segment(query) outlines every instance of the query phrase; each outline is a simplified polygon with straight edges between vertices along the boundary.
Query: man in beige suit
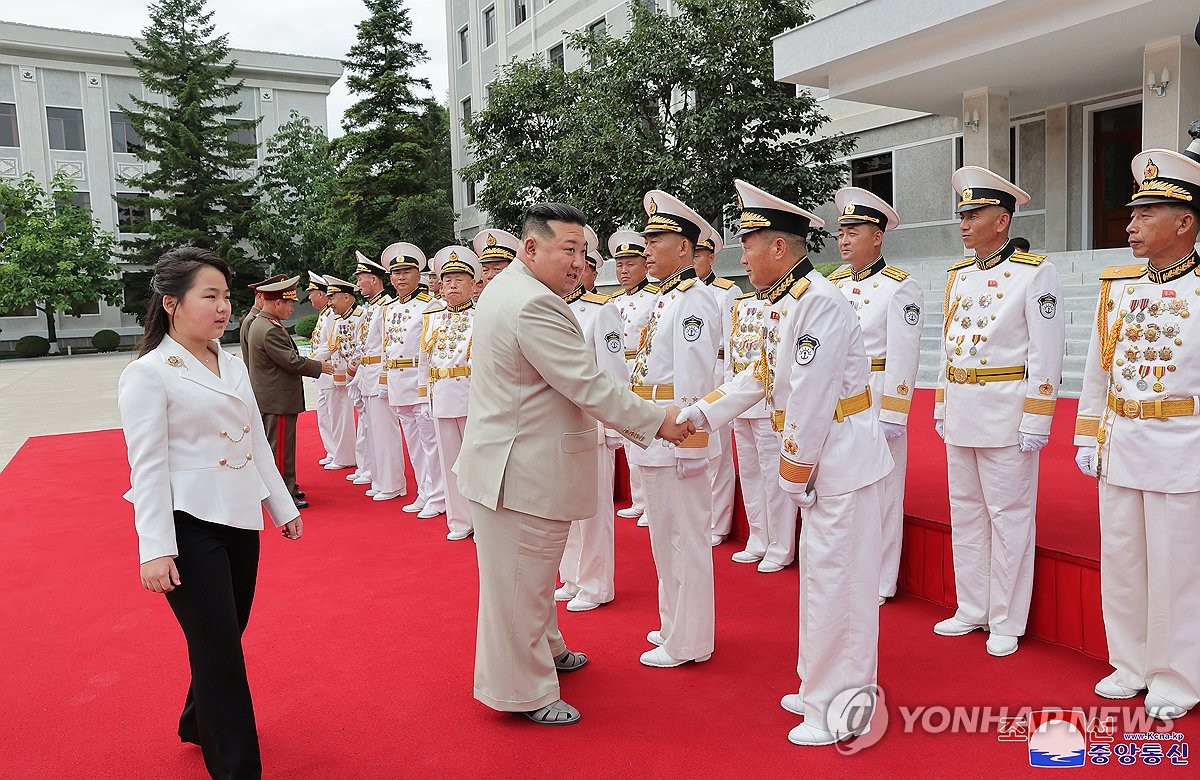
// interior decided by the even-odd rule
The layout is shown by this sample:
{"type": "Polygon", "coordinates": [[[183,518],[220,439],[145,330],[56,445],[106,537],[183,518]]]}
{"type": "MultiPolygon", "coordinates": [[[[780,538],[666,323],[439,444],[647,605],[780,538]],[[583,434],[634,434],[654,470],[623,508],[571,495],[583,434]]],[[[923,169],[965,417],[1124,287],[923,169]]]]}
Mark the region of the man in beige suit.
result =
{"type": "Polygon", "coordinates": [[[585,263],[584,214],[566,204],[534,204],[527,212],[519,258],[493,279],[480,298],[475,319],[472,382],[462,451],[454,468],[462,494],[469,500],[478,556],[480,592],[474,696],[495,710],[521,713],[541,724],[564,725],[579,721],[578,711],[560,699],[557,671],[573,671],[586,663],[586,655],[569,652],[559,630],[553,594],[570,523],[593,516],[596,509],[597,419],[643,448],[657,435],[677,443],[693,430],[675,426],[675,412],[639,398],[598,367],[575,318],[562,298],[579,284],[585,263]]]}

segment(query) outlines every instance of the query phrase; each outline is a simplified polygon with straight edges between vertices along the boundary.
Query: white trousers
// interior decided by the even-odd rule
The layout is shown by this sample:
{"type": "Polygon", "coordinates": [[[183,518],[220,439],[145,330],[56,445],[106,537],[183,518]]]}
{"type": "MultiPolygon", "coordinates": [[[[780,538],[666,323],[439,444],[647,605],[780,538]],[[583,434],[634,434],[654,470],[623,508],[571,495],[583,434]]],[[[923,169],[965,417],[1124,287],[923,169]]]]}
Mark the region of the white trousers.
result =
{"type": "Polygon", "coordinates": [[[803,512],[799,552],[799,641],[797,670],[803,681],[800,691],[807,723],[821,730],[829,730],[827,718],[831,702],[841,692],[877,683],[878,621],[877,572],[880,560],[881,536],[879,517],[883,489],[881,480],[847,494],[819,495],[814,505],[803,512]]]}
{"type": "Polygon", "coordinates": [[[732,421],[743,500],[751,530],[745,550],[768,562],[786,566],[794,560],[796,551],[796,525],[797,509],[778,482],[778,468],[782,437],[772,429],[770,418],[739,418],[732,421]]]}
{"type": "Polygon", "coordinates": [[[326,457],[333,457],[335,442],[331,417],[331,398],[335,389],[331,386],[326,387],[318,387],[317,394],[316,409],[317,425],[319,434],[326,457]]]}
{"type": "Polygon", "coordinates": [[[432,419],[418,416],[416,412],[421,407],[428,407],[427,403],[421,402],[417,404],[392,407],[399,421],[414,469],[414,475],[418,485],[418,493],[425,501],[426,505],[445,508],[446,503],[445,484],[437,446],[435,425],[432,419]]]}
{"type": "Polygon", "coordinates": [[[462,448],[466,417],[434,418],[439,455],[445,480],[447,503],[446,510],[447,524],[449,532],[462,532],[472,530],[468,503],[457,488],[457,478],[452,469],[462,448]]]}
{"type": "Polygon", "coordinates": [[[880,574],[878,596],[890,598],[896,594],[904,528],[903,524],[908,435],[906,434],[887,442],[894,464],[892,472],[883,479],[883,497],[881,513],[882,525],[882,563],[880,574]]]}
{"type": "Polygon", "coordinates": [[[354,411],[354,405],[345,386],[336,386],[329,391],[329,420],[332,437],[331,454],[336,465],[349,466],[357,463],[355,445],[356,432],[354,411]]]}
{"type": "Polygon", "coordinates": [[[494,511],[473,501],[468,504],[474,526],[479,578],[479,599],[474,683],[474,697],[493,709],[504,711],[532,711],[560,699],[559,684],[554,662],[567,648],[558,627],[554,597],[555,577],[571,523],[540,518],[502,508],[494,511]]]}
{"type": "Polygon", "coordinates": [[[1101,479],[1099,490],[1101,531],[1101,587],[1103,614],[1111,662],[1121,685],[1136,689],[1144,688],[1174,704],[1190,709],[1200,702],[1200,578],[1197,574],[1197,563],[1200,559],[1200,537],[1195,524],[1200,515],[1200,493],[1163,494],[1113,486],[1101,479]]]}
{"type": "Polygon", "coordinates": [[[358,415],[358,425],[354,448],[357,473],[363,477],[372,478],[372,454],[369,442],[369,418],[366,412],[364,400],[361,396],[354,400],[354,408],[358,415]]]}
{"type": "Polygon", "coordinates": [[[645,506],[644,494],[642,482],[641,467],[628,462],[628,460],[626,460],[629,474],[629,478],[631,501],[631,508],[641,508],[644,512],[645,506]]]}
{"type": "Polygon", "coordinates": [[[712,654],[714,646],[715,620],[713,566],[710,539],[712,497],[710,481],[706,470],[685,479],[678,478],[676,466],[643,466],[642,472],[652,551],[658,575],[658,601],[664,649],[676,659],[691,660],[712,654]]]}
{"type": "Polygon", "coordinates": [[[407,490],[405,475],[405,464],[403,442],[397,418],[386,398],[380,395],[363,397],[364,403],[370,423],[368,444],[371,449],[372,470],[371,468],[372,487],[382,493],[402,492],[407,490]]]}
{"type": "Polygon", "coordinates": [[[728,536],[732,528],[735,486],[735,472],[733,450],[732,427],[727,425],[713,433],[720,439],[721,453],[716,458],[710,459],[708,470],[712,492],[712,521],[710,530],[712,535],[728,536]]]}
{"type": "Polygon", "coordinates": [[[1035,521],[1039,457],[1037,453],[1021,453],[1016,445],[999,448],[970,448],[947,445],[949,491],[954,569],[958,606],[955,617],[962,622],[988,626],[992,634],[1019,637],[1025,633],[1031,598],[1034,567],[1035,521]]]}
{"type": "Polygon", "coordinates": [[[602,444],[598,448],[597,512],[593,517],[572,523],[559,571],[563,584],[575,591],[579,598],[597,604],[606,603],[614,599],[615,541],[613,486],[615,453],[602,444]]]}

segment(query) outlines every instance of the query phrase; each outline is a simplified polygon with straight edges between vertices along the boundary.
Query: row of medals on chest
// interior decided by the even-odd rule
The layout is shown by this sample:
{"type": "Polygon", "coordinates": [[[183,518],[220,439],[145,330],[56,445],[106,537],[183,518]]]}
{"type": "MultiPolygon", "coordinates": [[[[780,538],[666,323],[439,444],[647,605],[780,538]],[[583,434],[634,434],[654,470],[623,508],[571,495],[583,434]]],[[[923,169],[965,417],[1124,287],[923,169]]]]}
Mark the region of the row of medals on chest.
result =
{"type": "Polygon", "coordinates": [[[448,315],[443,315],[443,320],[438,329],[436,344],[436,353],[438,357],[443,358],[453,357],[455,351],[471,327],[471,319],[468,314],[455,312],[448,315]]]}
{"type": "MultiPolygon", "coordinates": [[[[749,306],[740,312],[737,325],[731,337],[731,346],[735,348],[734,362],[748,361],[759,352],[760,342],[768,353],[767,357],[769,365],[774,365],[779,337],[777,328],[763,324],[763,318],[768,312],[759,306],[749,306]]],[[[771,311],[769,315],[772,321],[778,321],[783,314],[771,311]]]]}
{"type": "Polygon", "coordinates": [[[389,342],[401,345],[404,343],[404,337],[410,322],[413,318],[412,310],[407,307],[398,307],[398,313],[393,313],[390,308],[388,312],[387,327],[389,342]]]}
{"type": "MultiPolygon", "coordinates": [[[[1004,298],[1003,292],[997,291],[994,295],[990,293],[981,294],[977,299],[970,296],[956,295],[957,308],[960,312],[969,312],[977,304],[980,310],[989,308],[994,301],[1004,298]]],[[[982,329],[991,321],[996,320],[996,315],[981,314],[977,317],[971,314],[963,314],[958,320],[959,326],[965,330],[974,326],[982,329]]],[[[976,355],[978,351],[978,344],[987,341],[987,336],[982,334],[972,334],[973,344],[968,348],[969,355],[976,355]]],[[[959,336],[949,340],[956,343],[955,355],[962,355],[965,336],[959,336]]]]}
{"type": "MultiPolygon", "coordinates": [[[[1135,384],[1138,390],[1144,391],[1149,388],[1156,392],[1164,392],[1165,386],[1161,380],[1165,374],[1176,371],[1176,365],[1168,363],[1164,366],[1135,366],[1131,364],[1138,360],[1167,362],[1173,359],[1174,354],[1170,344],[1156,346],[1160,339],[1170,339],[1176,347],[1183,345],[1179,323],[1153,321],[1160,316],[1173,315],[1185,320],[1190,316],[1187,300],[1177,298],[1157,301],[1144,298],[1130,300],[1129,309],[1122,309],[1117,316],[1126,324],[1117,334],[1117,340],[1131,342],[1123,351],[1124,358],[1119,357],[1114,362],[1114,369],[1119,368],[1123,379],[1132,380],[1138,377],[1135,384]],[[1134,343],[1143,339],[1151,345],[1144,348],[1134,343]],[[1152,385],[1148,380],[1152,374],[1155,379],[1152,385]]],[[[1110,308],[1115,305],[1110,300],[1110,308]]]]}

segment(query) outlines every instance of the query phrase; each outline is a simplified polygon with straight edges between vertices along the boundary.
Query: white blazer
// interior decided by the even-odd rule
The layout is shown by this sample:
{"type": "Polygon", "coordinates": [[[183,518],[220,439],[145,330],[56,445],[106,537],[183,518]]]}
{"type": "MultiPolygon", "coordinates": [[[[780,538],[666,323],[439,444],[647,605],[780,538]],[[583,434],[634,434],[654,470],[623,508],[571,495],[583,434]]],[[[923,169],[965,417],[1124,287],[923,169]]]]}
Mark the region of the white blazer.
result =
{"type": "Polygon", "coordinates": [[[178,554],[172,511],[181,510],[205,521],[254,531],[263,529],[262,508],[264,501],[275,525],[280,527],[300,515],[276,467],[244,364],[218,349],[219,378],[168,335],[157,348],[129,364],[118,379],[118,405],[128,451],[132,487],[123,497],[133,504],[141,562],[178,554]]]}

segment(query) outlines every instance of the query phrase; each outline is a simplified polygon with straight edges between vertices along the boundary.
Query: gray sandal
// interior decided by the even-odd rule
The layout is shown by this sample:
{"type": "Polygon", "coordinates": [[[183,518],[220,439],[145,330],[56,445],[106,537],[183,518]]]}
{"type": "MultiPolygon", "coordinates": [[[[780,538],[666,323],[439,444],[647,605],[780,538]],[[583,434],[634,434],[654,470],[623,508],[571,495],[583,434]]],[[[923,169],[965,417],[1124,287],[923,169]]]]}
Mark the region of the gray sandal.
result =
{"type": "Polygon", "coordinates": [[[585,665],[588,661],[587,655],[580,653],[567,650],[561,655],[554,659],[556,670],[561,673],[574,671],[585,665]]]}
{"type": "Polygon", "coordinates": [[[560,699],[539,709],[531,711],[520,713],[539,725],[570,725],[576,723],[580,720],[580,713],[572,706],[560,699]]]}

